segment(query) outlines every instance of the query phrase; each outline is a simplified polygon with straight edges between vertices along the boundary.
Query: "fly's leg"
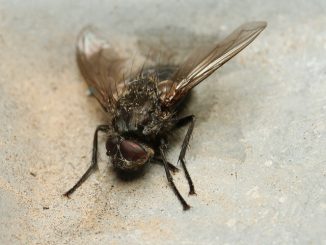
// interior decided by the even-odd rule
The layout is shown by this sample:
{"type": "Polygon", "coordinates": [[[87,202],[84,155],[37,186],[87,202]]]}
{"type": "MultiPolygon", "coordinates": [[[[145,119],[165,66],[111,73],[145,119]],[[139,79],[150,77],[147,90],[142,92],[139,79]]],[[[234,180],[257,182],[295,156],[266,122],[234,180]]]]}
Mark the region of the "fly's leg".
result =
{"type": "Polygon", "coordinates": [[[92,162],[88,169],[87,170],[74,186],[65,193],[64,192],[64,196],[68,197],[90,176],[93,170],[97,169],[97,165],[98,139],[98,133],[99,131],[106,132],[108,131],[109,127],[108,125],[99,125],[96,129],[94,134],[93,145],[92,158],[92,162]]]}
{"type": "Polygon", "coordinates": [[[169,170],[173,172],[174,173],[178,172],[179,170],[179,168],[178,168],[174,165],[169,162],[168,163],[169,170]]]}
{"type": "Polygon", "coordinates": [[[181,203],[183,207],[184,210],[188,210],[190,207],[181,195],[177,188],[176,187],[174,183],[173,178],[169,170],[168,162],[167,162],[163,148],[163,146],[162,144],[159,148],[160,150],[160,154],[162,158],[166,174],[168,181],[171,186],[173,190],[173,191],[181,203]]]}
{"type": "Polygon", "coordinates": [[[189,195],[196,195],[194,187],[193,182],[187,169],[185,162],[185,156],[187,148],[189,144],[190,138],[194,128],[195,121],[195,117],[194,115],[190,115],[177,120],[175,127],[181,127],[185,125],[186,124],[190,123],[190,124],[185,137],[182,144],[181,150],[179,156],[178,161],[180,161],[185,174],[186,178],[188,182],[189,188],[189,195]]]}
{"type": "MultiPolygon", "coordinates": [[[[169,162],[167,162],[170,172],[171,170],[174,174],[175,173],[179,171],[179,168],[178,168],[174,165],[169,162]]],[[[162,158],[156,157],[155,157],[152,159],[156,162],[158,162],[164,164],[162,158]]]]}

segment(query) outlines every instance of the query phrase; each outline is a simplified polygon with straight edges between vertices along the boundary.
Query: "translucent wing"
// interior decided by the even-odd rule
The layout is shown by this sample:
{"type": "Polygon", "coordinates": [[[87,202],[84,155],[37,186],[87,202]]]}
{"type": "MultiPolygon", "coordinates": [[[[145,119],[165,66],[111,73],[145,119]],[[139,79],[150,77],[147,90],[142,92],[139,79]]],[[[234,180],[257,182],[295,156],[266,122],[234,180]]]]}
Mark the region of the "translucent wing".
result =
{"type": "Polygon", "coordinates": [[[172,77],[169,85],[169,89],[163,88],[168,92],[161,97],[163,104],[168,107],[175,105],[179,101],[194,87],[210,75],[217,69],[233,57],[253,41],[263,30],[267,24],[266,22],[251,22],[244,24],[239,27],[222,41],[215,46],[211,51],[202,55],[193,55],[184,65],[180,67],[172,77]]]}
{"type": "Polygon", "coordinates": [[[125,60],[118,55],[117,51],[113,49],[109,43],[104,41],[96,35],[93,29],[89,27],[83,29],[79,35],[77,42],[77,60],[80,70],[88,85],[91,92],[106,111],[111,111],[114,109],[117,98],[124,88],[123,67],[125,60]]]}

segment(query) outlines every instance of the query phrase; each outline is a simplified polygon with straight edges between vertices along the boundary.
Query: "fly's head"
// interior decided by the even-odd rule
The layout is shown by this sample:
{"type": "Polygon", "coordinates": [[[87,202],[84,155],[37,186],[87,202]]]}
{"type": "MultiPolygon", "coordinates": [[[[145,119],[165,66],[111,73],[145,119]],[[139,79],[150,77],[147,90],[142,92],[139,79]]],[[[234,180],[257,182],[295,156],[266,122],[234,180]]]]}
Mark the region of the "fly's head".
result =
{"type": "Polygon", "coordinates": [[[118,135],[109,136],[106,142],[107,155],[111,157],[112,163],[117,169],[124,171],[135,171],[143,167],[154,155],[154,150],[146,144],[142,143],[135,139],[129,138],[127,139],[123,137],[118,135]]]}

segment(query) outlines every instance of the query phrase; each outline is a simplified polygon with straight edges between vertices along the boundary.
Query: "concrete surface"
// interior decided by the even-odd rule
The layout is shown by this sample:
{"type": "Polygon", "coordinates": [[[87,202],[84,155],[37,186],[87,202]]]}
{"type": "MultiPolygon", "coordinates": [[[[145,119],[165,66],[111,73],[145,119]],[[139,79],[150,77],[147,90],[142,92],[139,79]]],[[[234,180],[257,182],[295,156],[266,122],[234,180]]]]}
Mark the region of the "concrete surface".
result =
{"type": "MultiPolygon", "coordinates": [[[[326,14],[326,1],[204,1],[107,1],[12,1],[0,0],[0,161],[0,244],[326,244],[325,148],[326,138],[326,14]],[[217,39],[242,23],[251,20],[267,20],[269,26],[253,44],[197,88],[192,101],[187,110],[194,113],[198,119],[187,157],[188,165],[196,187],[198,196],[187,197],[187,185],[182,172],[175,175],[176,184],[193,208],[188,212],[184,212],[168,185],[161,165],[153,165],[142,178],[129,182],[121,181],[107,163],[102,136],[101,141],[101,159],[99,169],[68,201],[60,195],[76,181],[89,165],[91,154],[91,143],[95,127],[104,120],[103,113],[93,98],[86,96],[86,87],[77,70],[74,57],[74,43],[78,31],[87,24],[93,24],[114,38],[120,36],[124,40],[136,40],[144,34],[166,37],[165,33],[175,33],[175,40],[187,35],[198,43],[201,37],[206,40],[213,36],[217,39]]],[[[168,156],[172,163],[176,161],[181,139],[179,135],[168,156]]]]}

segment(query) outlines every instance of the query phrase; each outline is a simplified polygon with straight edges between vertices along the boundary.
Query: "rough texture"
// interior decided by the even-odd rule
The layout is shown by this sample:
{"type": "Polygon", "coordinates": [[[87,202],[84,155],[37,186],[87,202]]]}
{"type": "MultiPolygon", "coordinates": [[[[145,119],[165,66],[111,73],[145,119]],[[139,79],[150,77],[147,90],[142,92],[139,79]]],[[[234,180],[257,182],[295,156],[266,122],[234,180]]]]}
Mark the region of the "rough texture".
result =
{"type": "MultiPolygon", "coordinates": [[[[121,1],[10,1],[0,0],[0,7],[0,199],[0,244],[9,244],[200,244],[326,244],[325,146],[326,140],[326,30],[326,1],[205,1],[121,1]],[[93,133],[96,126],[105,119],[95,99],[86,96],[86,85],[82,81],[75,64],[74,45],[77,32],[86,24],[94,24],[113,37],[122,36],[126,41],[146,34],[166,38],[165,33],[173,33],[177,36],[189,36],[184,40],[216,40],[244,22],[252,20],[267,20],[269,25],[253,44],[197,88],[188,110],[198,117],[187,158],[198,196],[186,197],[193,209],[185,213],[167,184],[163,168],[154,164],[143,177],[130,182],[120,180],[107,163],[102,139],[99,171],[91,177],[69,200],[60,195],[76,181],[89,165],[93,133]]],[[[187,184],[182,172],[173,176],[182,193],[186,196],[187,184]]],[[[168,158],[175,163],[182,135],[178,135],[168,158]]]]}

